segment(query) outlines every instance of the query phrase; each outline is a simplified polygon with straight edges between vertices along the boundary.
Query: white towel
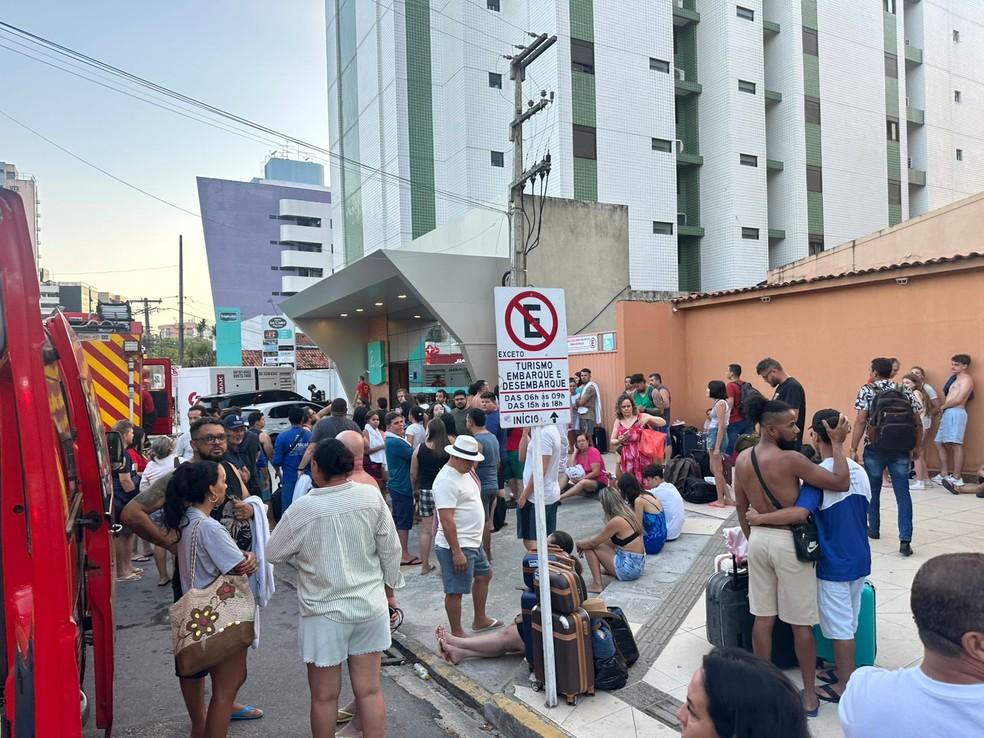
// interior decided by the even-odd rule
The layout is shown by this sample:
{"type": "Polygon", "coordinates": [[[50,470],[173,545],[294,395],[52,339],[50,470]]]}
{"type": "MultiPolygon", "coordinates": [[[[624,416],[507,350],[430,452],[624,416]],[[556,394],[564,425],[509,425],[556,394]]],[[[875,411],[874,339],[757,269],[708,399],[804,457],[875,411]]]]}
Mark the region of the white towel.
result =
{"type": "Polygon", "coordinates": [[[270,536],[270,531],[267,516],[267,507],[260,497],[252,495],[242,500],[253,506],[253,515],[250,520],[253,552],[257,559],[258,567],[253,576],[249,577],[249,581],[257,606],[254,622],[255,638],[251,645],[252,650],[258,648],[260,629],[260,607],[265,607],[275,591],[274,566],[266,560],[265,550],[270,536]]]}

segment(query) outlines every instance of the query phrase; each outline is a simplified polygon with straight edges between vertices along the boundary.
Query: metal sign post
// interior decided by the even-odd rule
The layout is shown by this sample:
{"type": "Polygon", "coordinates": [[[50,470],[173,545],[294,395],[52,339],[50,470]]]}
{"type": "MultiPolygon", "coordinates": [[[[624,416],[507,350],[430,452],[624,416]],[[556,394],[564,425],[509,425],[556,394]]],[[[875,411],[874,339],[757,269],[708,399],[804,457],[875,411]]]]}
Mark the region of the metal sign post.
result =
{"type": "Polygon", "coordinates": [[[557,700],[552,611],[550,596],[545,505],[545,486],[542,442],[543,426],[571,422],[566,312],[563,289],[495,287],[495,306],[501,425],[505,428],[528,427],[532,429],[527,451],[528,463],[532,464],[533,500],[535,516],[540,600],[539,607],[543,634],[544,684],[547,708],[556,706],[557,700]]]}

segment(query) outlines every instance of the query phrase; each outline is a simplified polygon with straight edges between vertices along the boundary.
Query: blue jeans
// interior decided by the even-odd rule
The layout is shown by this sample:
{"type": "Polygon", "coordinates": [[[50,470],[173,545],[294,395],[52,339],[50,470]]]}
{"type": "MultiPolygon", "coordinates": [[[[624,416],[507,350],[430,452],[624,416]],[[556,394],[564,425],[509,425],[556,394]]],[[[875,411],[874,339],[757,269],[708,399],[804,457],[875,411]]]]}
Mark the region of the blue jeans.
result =
{"type": "Polygon", "coordinates": [[[880,495],[883,471],[887,466],[898,506],[898,524],[900,541],[912,541],[912,505],[909,487],[909,476],[910,454],[906,452],[894,452],[878,450],[869,446],[865,447],[863,457],[864,465],[869,481],[871,492],[871,503],[869,507],[868,519],[869,529],[878,532],[880,525],[880,495]]]}
{"type": "Polygon", "coordinates": [[[740,435],[754,433],[754,424],[747,420],[743,420],[729,425],[727,429],[727,433],[726,446],[724,450],[726,455],[733,455],[737,440],[740,435]]]}

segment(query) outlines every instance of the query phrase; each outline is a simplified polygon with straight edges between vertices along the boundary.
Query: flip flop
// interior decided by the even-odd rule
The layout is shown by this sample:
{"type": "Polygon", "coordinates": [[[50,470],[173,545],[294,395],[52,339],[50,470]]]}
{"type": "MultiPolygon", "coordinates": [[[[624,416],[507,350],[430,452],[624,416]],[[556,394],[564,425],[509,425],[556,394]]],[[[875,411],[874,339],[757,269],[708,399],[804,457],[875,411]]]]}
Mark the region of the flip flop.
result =
{"type": "Polygon", "coordinates": [[[708,504],[709,507],[719,508],[723,508],[726,507],[726,504],[716,500],[709,503],[708,504]]]}
{"type": "Polygon", "coordinates": [[[472,633],[479,633],[491,631],[504,626],[503,622],[497,619],[493,619],[492,623],[482,628],[476,629],[472,629],[472,633]]]}
{"type": "Polygon", "coordinates": [[[832,687],[826,684],[816,686],[817,698],[822,701],[836,704],[840,702],[841,696],[832,687]]]}
{"type": "Polygon", "coordinates": [[[132,581],[136,581],[142,579],[142,574],[140,571],[136,571],[121,577],[116,577],[116,582],[132,581]]]}
{"type": "Polygon", "coordinates": [[[151,560],[152,556],[150,555],[139,555],[141,556],[132,557],[130,562],[147,562],[151,560]]]}
{"type": "Polygon", "coordinates": [[[404,566],[421,565],[422,561],[416,556],[411,559],[407,561],[401,561],[400,567],[404,566]]]}
{"type": "Polygon", "coordinates": [[[264,714],[261,709],[250,705],[246,705],[241,709],[233,713],[230,718],[231,720],[236,721],[252,720],[262,718],[264,714]]]}
{"type": "Polygon", "coordinates": [[[834,669],[829,669],[817,672],[817,678],[822,682],[828,685],[837,684],[839,680],[834,669]]]}
{"type": "Polygon", "coordinates": [[[349,722],[354,718],[354,714],[346,710],[342,709],[337,709],[336,724],[343,724],[349,722]]]}
{"type": "MultiPolygon", "coordinates": [[[[805,713],[808,718],[813,717],[817,717],[819,709],[819,700],[817,707],[812,710],[806,710],[804,703],[804,709],[805,713]]],[[[801,703],[804,699],[805,695],[805,690],[799,690],[799,694],[801,698],[801,703]]]]}
{"type": "Polygon", "coordinates": [[[166,586],[171,583],[171,579],[169,578],[163,581],[159,581],[156,586],[162,587],[166,586]]]}

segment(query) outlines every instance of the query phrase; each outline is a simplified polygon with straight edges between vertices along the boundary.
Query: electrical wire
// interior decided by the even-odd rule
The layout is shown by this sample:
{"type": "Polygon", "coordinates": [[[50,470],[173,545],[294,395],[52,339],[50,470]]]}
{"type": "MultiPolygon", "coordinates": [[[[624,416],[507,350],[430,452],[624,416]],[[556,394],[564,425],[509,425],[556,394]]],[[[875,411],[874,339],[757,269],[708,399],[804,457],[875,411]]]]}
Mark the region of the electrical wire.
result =
{"type": "Polygon", "coordinates": [[[587,329],[594,321],[598,319],[605,310],[617,299],[628,290],[630,289],[630,285],[626,285],[613,296],[583,327],[576,331],[570,335],[578,335],[587,329]]]}

